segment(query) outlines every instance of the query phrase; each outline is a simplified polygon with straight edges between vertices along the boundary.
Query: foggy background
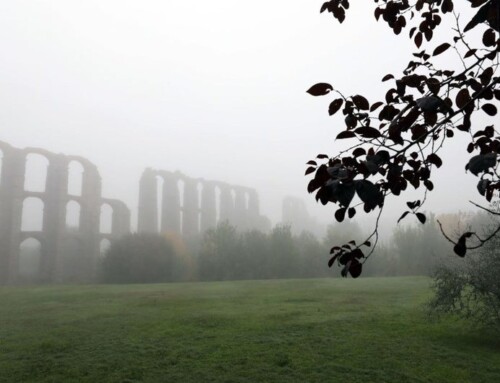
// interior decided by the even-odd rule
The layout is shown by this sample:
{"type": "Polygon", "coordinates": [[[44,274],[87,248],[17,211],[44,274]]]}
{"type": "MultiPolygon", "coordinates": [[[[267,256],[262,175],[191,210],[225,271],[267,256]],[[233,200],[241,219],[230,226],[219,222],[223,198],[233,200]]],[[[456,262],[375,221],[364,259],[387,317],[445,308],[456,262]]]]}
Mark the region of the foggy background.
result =
{"type": "MultiPolygon", "coordinates": [[[[191,1],[29,1],[0,2],[0,139],[16,147],[41,147],[51,151],[84,156],[97,165],[103,181],[103,196],[124,200],[131,210],[134,230],[137,220],[139,177],[145,167],[180,171],[189,176],[223,181],[256,188],[260,196],[261,212],[275,223],[280,222],[283,196],[290,195],[304,199],[311,214],[324,223],[333,222],[334,205],[322,206],[306,193],[305,163],[320,153],[334,154],[343,145],[333,140],[344,127],[343,119],[328,117],[328,104],[334,97],[313,98],[304,91],[317,82],[328,82],[346,95],[362,93],[372,102],[383,99],[384,93],[380,79],[387,73],[399,74],[415,49],[406,38],[396,36],[382,23],[377,23],[363,2],[352,2],[346,21],[341,26],[328,14],[318,14],[323,0],[311,1],[257,0],[243,4],[231,0],[191,1]]],[[[466,136],[457,138],[453,150],[443,150],[444,166],[436,172],[435,189],[430,195],[426,209],[439,213],[471,209],[468,199],[479,200],[473,175],[464,175],[466,136]]],[[[390,222],[389,233],[405,206],[405,201],[422,196],[409,193],[401,201],[389,200],[384,222],[390,222]]],[[[359,213],[357,219],[364,227],[366,216],[359,213]]],[[[436,37],[428,51],[443,42],[436,37]]],[[[451,52],[448,59],[457,61],[451,52]]]]}

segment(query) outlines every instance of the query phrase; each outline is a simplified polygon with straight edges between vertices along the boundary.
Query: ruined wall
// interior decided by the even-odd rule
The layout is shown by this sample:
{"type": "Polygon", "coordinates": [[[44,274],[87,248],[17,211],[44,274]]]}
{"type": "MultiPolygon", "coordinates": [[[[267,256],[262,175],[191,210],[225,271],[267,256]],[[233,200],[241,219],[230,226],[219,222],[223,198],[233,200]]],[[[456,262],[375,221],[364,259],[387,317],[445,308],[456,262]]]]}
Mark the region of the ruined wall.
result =
{"type": "Polygon", "coordinates": [[[172,172],[147,168],[143,173],[140,182],[139,198],[138,227],[138,232],[171,232],[180,233],[186,237],[201,234],[221,221],[227,221],[242,230],[253,229],[268,230],[270,225],[268,219],[259,214],[259,204],[257,192],[253,189],[220,182],[188,177],[179,172],[172,172]]]}
{"type": "Polygon", "coordinates": [[[66,281],[68,277],[82,281],[93,279],[96,270],[96,266],[100,253],[100,241],[105,238],[111,241],[130,231],[130,211],[122,201],[101,198],[101,179],[96,166],[83,157],[62,155],[36,148],[18,149],[0,141],[0,149],[3,155],[0,182],[0,284],[16,283],[19,276],[19,263],[20,245],[25,239],[32,238],[38,240],[41,246],[40,275],[39,281],[50,282],[66,281]],[[47,176],[45,182],[45,191],[38,192],[25,190],[26,160],[29,154],[39,154],[48,160],[47,176]],[[43,222],[41,231],[23,231],[21,227],[24,201],[28,198],[36,198],[43,202],[43,222]],[[73,160],[83,166],[81,195],[68,194],[68,166],[73,160]],[[75,201],[80,207],[78,230],[70,230],[66,225],[66,212],[69,201],[75,201]],[[101,234],[99,229],[100,225],[101,208],[104,203],[112,207],[112,229],[110,234],[101,234]],[[78,258],[78,267],[70,272],[65,267],[65,258],[69,250],[76,251],[78,258]]]}

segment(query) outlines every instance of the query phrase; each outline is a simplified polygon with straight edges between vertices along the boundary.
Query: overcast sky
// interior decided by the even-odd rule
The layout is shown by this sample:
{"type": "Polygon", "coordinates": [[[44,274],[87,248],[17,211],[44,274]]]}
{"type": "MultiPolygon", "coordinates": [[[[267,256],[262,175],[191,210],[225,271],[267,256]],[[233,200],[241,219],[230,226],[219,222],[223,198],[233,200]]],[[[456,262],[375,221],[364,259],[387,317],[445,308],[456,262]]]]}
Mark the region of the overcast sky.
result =
{"type": "MultiPolygon", "coordinates": [[[[387,73],[398,73],[405,67],[413,48],[405,37],[395,37],[384,24],[375,22],[372,5],[354,1],[345,23],[341,26],[328,14],[318,14],[323,0],[259,0],[240,2],[232,0],[188,1],[177,0],[147,1],[114,0],[98,1],[53,0],[39,1],[0,1],[0,139],[17,147],[36,146],[59,152],[84,156],[96,164],[103,177],[103,196],[124,199],[136,217],[139,177],[145,167],[180,171],[190,176],[224,181],[257,188],[261,199],[261,210],[275,222],[280,221],[282,197],[292,195],[304,198],[311,212],[324,221],[332,219],[334,207],[319,207],[305,191],[308,179],[304,177],[305,163],[319,153],[333,154],[340,146],[333,139],[344,127],[341,119],[328,117],[327,109],[330,98],[313,98],[304,92],[315,82],[329,82],[346,94],[363,93],[373,101],[384,97],[380,79],[387,73]]],[[[465,174],[464,140],[458,139],[454,150],[447,150],[447,158],[455,157],[454,165],[446,163],[427,207],[439,212],[469,209],[467,200],[478,197],[473,176],[465,174]]],[[[398,209],[388,215],[396,217],[403,207],[396,203],[398,209]]]]}

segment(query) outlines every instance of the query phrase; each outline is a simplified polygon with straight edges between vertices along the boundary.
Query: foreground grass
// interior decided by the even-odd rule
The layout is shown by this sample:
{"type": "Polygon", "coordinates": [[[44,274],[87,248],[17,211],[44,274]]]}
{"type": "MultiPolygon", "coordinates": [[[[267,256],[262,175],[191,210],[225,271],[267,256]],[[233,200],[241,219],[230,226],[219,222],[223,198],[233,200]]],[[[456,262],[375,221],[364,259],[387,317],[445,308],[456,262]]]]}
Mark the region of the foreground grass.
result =
{"type": "Polygon", "coordinates": [[[451,319],[439,322],[429,321],[421,305],[429,298],[429,280],[421,278],[357,279],[263,281],[146,285],[0,288],[0,382],[313,382],[500,382],[500,338],[494,334],[451,319]]]}

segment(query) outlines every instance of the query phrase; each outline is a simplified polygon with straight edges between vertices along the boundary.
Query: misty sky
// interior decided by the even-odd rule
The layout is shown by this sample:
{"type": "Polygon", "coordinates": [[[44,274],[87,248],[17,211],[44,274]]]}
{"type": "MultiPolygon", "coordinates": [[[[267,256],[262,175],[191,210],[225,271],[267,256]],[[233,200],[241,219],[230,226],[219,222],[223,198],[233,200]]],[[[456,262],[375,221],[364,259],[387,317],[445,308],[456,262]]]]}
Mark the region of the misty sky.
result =
{"type": "MultiPolygon", "coordinates": [[[[125,200],[136,219],[139,177],[145,167],[181,171],[190,176],[224,181],[257,188],[261,199],[261,211],[275,222],[280,221],[282,197],[289,195],[305,198],[311,212],[324,221],[333,219],[333,206],[319,207],[305,191],[308,179],[304,177],[305,163],[319,153],[333,154],[341,146],[333,139],[344,126],[341,118],[330,118],[326,112],[331,97],[314,98],[304,92],[315,82],[329,82],[346,94],[364,93],[373,101],[384,98],[380,79],[387,73],[398,73],[405,67],[413,49],[405,37],[395,37],[385,25],[373,19],[373,6],[354,1],[346,21],[341,27],[330,15],[318,13],[323,0],[256,0],[248,2],[229,0],[193,1],[171,0],[157,1],[91,0],[29,1],[0,1],[0,139],[17,147],[36,146],[59,152],[84,156],[97,165],[103,179],[103,196],[125,200]]],[[[468,199],[480,200],[473,175],[465,175],[464,166],[468,157],[463,150],[466,140],[458,138],[454,150],[446,150],[445,166],[437,173],[442,176],[430,198],[428,208],[440,212],[470,209],[468,199]]],[[[405,200],[394,205],[399,208],[388,217],[398,217],[405,200]]]]}

